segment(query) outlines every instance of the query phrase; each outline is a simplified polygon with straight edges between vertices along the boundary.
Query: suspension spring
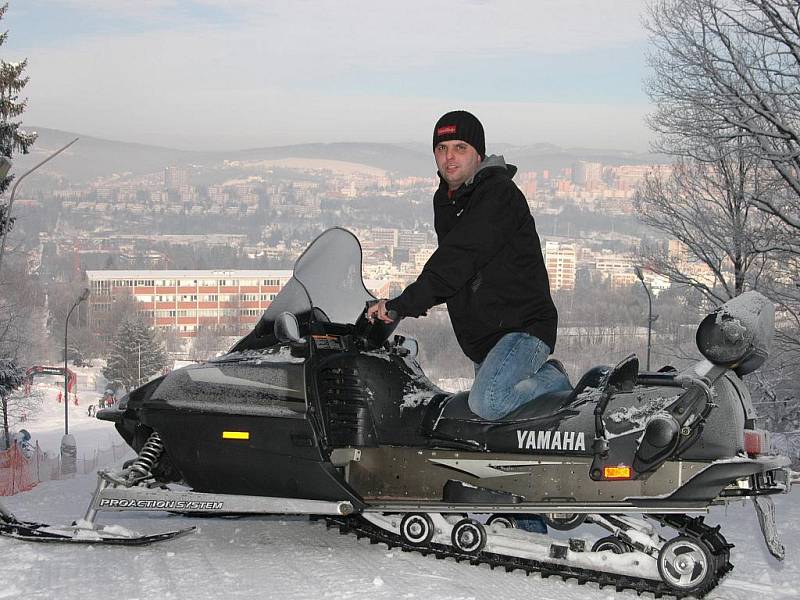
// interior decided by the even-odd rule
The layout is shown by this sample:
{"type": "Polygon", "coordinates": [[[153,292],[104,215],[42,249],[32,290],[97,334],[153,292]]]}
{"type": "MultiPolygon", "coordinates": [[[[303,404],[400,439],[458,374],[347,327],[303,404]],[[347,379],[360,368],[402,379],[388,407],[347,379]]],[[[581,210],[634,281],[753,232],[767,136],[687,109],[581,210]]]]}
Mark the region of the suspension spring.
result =
{"type": "Polygon", "coordinates": [[[153,431],[140,451],[138,456],[130,466],[127,479],[131,482],[135,480],[150,477],[153,469],[164,449],[164,445],[158,433],[153,431]]]}

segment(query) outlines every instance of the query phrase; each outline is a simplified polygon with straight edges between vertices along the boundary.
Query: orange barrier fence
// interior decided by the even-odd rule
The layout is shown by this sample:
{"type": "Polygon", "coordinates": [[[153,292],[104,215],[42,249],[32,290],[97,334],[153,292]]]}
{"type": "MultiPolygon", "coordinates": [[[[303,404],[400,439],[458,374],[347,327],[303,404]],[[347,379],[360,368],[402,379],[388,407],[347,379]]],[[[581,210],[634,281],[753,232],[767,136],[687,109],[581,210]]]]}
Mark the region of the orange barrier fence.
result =
{"type": "MultiPolygon", "coordinates": [[[[28,452],[24,451],[15,441],[9,450],[0,451],[0,496],[10,496],[20,492],[30,490],[40,482],[61,479],[60,456],[42,452],[38,444],[28,452]]],[[[124,442],[104,449],[95,449],[89,455],[85,454],[76,461],[76,469],[78,474],[83,474],[95,472],[99,469],[112,465],[125,458],[133,457],[133,452],[124,442]]]]}
{"type": "Polygon", "coordinates": [[[10,496],[22,491],[31,490],[40,480],[38,475],[40,452],[38,447],[29,459],[15,441],[9,450],[0,452],[0,496],[10,496]]]}

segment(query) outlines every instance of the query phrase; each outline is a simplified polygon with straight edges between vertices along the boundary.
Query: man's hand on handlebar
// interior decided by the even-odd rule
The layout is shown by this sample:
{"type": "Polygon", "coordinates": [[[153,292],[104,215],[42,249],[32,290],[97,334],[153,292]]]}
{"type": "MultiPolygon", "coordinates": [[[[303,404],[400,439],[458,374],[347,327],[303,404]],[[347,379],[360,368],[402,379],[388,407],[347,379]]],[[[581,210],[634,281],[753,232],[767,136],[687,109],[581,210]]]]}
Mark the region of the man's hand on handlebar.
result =
{"type": "Polygon", "coordinates": [[[387,323],[391,323],[395,320],[389,316],[386,307],[387,299],[382,299],[369,306],[366,312],[366,317],[372,323],[376,317],[380,320],[387,323]]]}

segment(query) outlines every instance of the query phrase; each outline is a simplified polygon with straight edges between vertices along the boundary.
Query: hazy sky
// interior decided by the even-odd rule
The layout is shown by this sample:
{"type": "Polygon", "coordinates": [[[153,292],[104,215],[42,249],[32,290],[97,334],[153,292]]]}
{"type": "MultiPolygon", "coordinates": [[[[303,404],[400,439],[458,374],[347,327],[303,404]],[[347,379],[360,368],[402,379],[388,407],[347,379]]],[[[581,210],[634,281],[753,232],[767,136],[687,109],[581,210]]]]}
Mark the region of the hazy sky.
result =
{"type": "Polygon", "coordinates": [[[12,0],[2,26],[10,32],[1,54],[6,62],[29,58],[28,108],[23,123],[114,139],[193,149],[239,148],[309,142],[354,141],[429,142],[434,121],[445,111],[461,107],[475,113],[486,126],[488,151],[493,143],[583,145],[646,150],[649,134],[641,118],[650,109],[642,88],[646,36],[639,19],[644,0],[450,0],[355,1],[343,0],[12,0]]]}

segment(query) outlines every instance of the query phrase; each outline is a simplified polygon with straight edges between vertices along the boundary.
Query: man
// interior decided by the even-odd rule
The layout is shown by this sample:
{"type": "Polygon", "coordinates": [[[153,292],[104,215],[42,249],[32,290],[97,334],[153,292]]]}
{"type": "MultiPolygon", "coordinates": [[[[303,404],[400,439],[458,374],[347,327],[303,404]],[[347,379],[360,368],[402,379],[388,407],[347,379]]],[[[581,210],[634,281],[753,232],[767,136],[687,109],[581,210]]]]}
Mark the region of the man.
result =
{"type": "Polygon", "coordinates": [[[441,117],[434,128],[433,149],[441,183],[433,199],[438,248],[425,265],[420,276],[393,300],[381,300],[369,309],[367,316],[391,322],[387,310],[395,311],[399,317],[419,317],[435,305],[446,302],[455,334],[463,351],[475,363],[476,377],[469,398],[470,409],[484,419],[500,419],[534,398],[548,392],[571,388],[560,362],[546,360],[555,348],[557,313],[550,294],[548,278],[534,221],[524,196],[511,180],[517,168],[506,164],[502,156],[485,156],[484,128],[476,117],[465,111],[452,111],[441,117]]]}

